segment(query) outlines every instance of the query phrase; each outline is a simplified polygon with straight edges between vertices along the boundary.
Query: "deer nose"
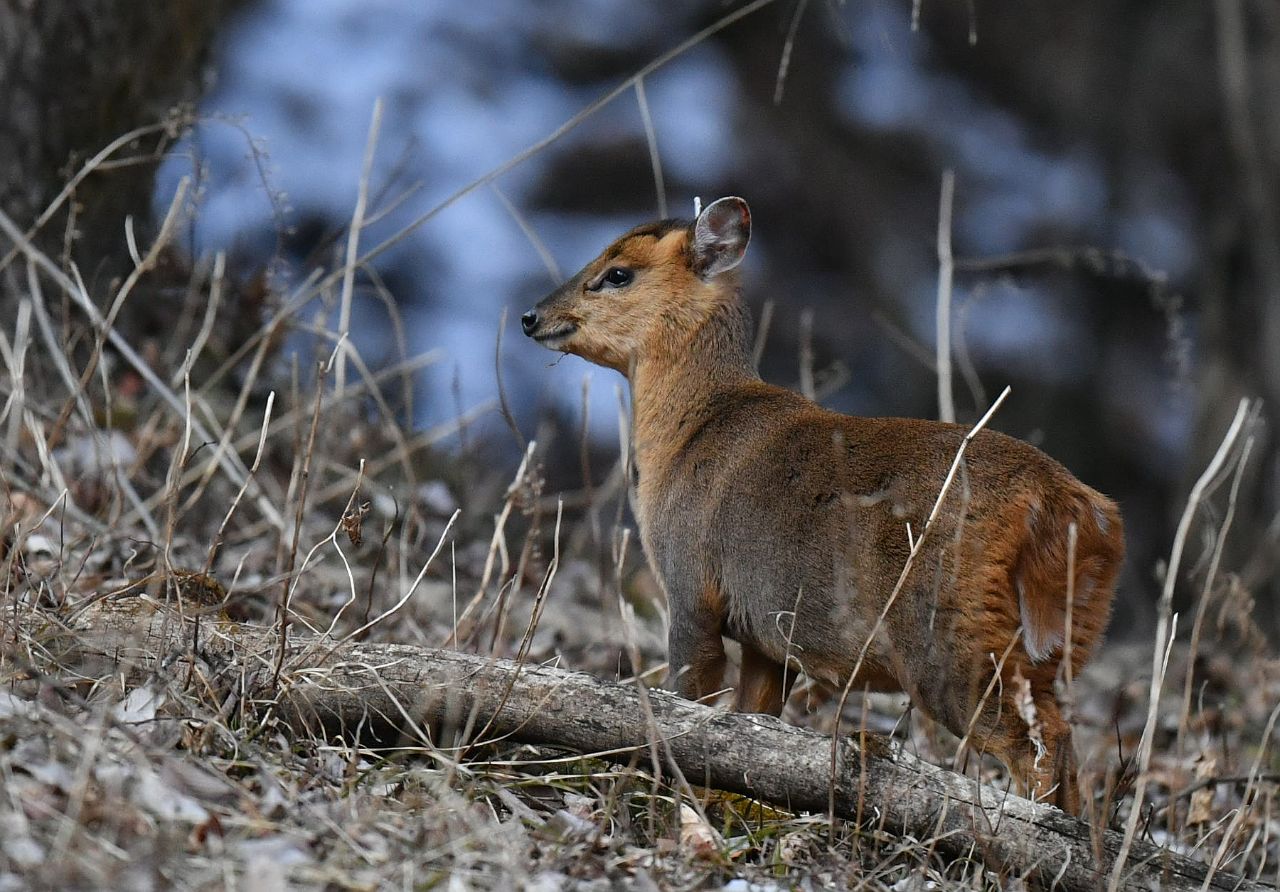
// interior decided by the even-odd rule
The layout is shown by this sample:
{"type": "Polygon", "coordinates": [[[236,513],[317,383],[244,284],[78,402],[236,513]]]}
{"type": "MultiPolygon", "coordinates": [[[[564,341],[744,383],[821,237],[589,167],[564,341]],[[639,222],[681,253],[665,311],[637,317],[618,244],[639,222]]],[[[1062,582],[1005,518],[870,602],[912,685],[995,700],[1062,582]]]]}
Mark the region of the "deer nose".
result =
{"type": "Polygon", "coordinates": [[[521,318],[521,323],[524,334],[531,335],[537,328],[540,320],[537,310],[533,309],[523,314],[521,318]]]}

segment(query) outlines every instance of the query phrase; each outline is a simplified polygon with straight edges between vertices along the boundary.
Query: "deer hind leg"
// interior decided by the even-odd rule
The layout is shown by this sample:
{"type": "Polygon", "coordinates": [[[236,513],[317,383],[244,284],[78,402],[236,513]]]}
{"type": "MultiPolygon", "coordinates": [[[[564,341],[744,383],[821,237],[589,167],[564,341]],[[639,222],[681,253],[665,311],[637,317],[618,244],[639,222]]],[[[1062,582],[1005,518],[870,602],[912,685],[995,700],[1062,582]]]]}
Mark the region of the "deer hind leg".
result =
{"type": "Polygon", "coordinates": [[[796,672],[766,657],[749,644],[743,643],[740,675],[736,693],[735,710],[739,712],[780,715],[795,679],[796,672]]]}

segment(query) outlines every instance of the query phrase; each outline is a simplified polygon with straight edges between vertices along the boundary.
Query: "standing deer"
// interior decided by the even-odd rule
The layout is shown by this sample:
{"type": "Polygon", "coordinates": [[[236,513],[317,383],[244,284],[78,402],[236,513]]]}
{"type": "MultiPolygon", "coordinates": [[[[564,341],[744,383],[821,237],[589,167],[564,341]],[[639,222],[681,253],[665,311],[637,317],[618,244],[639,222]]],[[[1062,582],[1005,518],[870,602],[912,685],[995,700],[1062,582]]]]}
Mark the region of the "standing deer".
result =
{"type": "Polygon", "coordinates": [[[969,440],[960,471],[902,580],[915,535],[919,538],[968,429],[959,425],[915,419],[850,417],[827,410],[794,392],[761,381],[753,367],[748,319],[736,271],[750,240],[751,216],[744,200],[728,196],[709,205],[692,221],[665,220],[632,229],[521,318],[524,333],[550,349],[571,353],[626,375],[632,389],[638,520],[646,555],[668,598],[670,684],[693,700],[720,691],[726,666],[724,636],[742,645],[736,709],[779,715],[799,670],[829,685],[906,693],[924,713],[1006,764],[1017,790],[1077,812],[1080,805],[1071,732],[1061,714],[1053,686],[1066,653],[1078,673],[1107,623],[1123,549],[1123,523],[1115,505],[1030,444],[984,428],[969,440]]]}

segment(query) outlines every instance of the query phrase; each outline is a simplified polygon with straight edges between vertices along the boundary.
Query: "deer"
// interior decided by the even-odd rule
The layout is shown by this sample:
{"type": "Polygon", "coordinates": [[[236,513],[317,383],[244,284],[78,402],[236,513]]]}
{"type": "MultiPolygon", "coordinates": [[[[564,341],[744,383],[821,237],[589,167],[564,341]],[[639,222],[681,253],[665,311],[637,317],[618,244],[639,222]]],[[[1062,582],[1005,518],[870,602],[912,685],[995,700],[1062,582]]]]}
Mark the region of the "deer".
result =
{"type": "Polygon", "coordinates": [[[726,638],[737,642],[741,652],[733,709],[779,716],[799,674],[836,689],[906,693],[920,712],[1005,765],[1015,791],[1076,814],[1081,808],[1072,731],[1062,714],[1055,685],[1061,671],[1080,672],[1105,628],[1124,551],[1123,523],[1117,505],[1036,447],[995,430],[922,419],[855,417],[831,411],[789,389],[764,382],[754,368],[749,312],[740,294],[740,267],[750,239],[752,218],[746,201],[732,196],[715,200],[690,220],[663,220],[631,229],[521,317],[522,332],[541,345],[621,373],[630,384],[635,472],[633,506],[645,555],[668,601],[668,686],[693,701],[724,693],[726,638]],[[943,483],[964,443],[957,484],[943,493],[943,483]]]}

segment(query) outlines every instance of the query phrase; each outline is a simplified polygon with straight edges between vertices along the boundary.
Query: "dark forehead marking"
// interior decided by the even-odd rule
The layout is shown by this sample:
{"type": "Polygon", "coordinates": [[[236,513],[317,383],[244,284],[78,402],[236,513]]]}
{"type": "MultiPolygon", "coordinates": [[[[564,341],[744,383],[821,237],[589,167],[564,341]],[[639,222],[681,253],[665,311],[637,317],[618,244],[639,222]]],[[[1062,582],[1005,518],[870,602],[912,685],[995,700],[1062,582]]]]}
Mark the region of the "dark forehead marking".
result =
{"type": "Polygon", "coordinates": [[[619,238],[605,252],[605,258],[612,258],[618,256],[622,251],[623,246],[631,239],[642,237],[652,237],[656,240],[660,240],[673,231],[688,229],[692,222],[688,220],[669,218],[637,226],[619,238]]]}
{"type": "Polygon", "coordinates": [[[659,240],[671,232],[678,229],[686,229],[691,225],[689,220],[669,218],[638,226],[622,238],[651,235],[659,240]]]}

